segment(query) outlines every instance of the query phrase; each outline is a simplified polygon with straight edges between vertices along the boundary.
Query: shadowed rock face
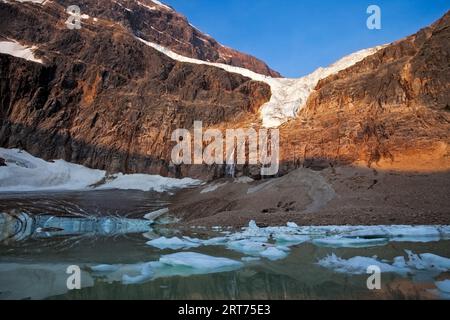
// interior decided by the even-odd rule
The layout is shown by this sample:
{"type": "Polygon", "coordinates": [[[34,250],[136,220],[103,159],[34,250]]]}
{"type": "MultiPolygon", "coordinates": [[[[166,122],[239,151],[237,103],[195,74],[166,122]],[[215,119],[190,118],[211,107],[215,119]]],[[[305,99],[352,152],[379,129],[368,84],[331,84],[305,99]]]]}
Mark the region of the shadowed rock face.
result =
{"type": "Polygon", "coordinates": [[[70,30],[63,24],[67,16],[63,11],[63,7],[53,2],[42,6],[25,3],[0,4],[0,29],[3,40],[10,38],[25,44],[39,46],[36,54],[44,60],[44,65],[0,53],[0,145],[4,147],[21,147],[38,156],[48,159],[60,158],[92,167],[112,171],[154,173],[166,175],[203,175],[189,172],[170,172],[171,132],[177,128],[191,128],[194,120],[203,120],[205,127],[224,122],[230,122],[239,115],[256,113],[260,106],[270,98],[270,89],[267,85],[212,67],[182,63],[173,60],[135,39],[129,29],[109,21],[94,22],[89,19],[84,20],[82,30],[70,30]]]}
{"type": "MultiPolygon", "coordinates": [[[[262,61],[250,55],[242,53],[230,48],[223,46],[210,36],[205,34],[189,23],[187,18],[170,7],[165,5],[160,5],[149,0],[81,0],[76,2],[83,13],[95,18],[119,23],[131,33],[148,41],[154,42],[171,49],[179,54],[193,58],[247,68],[258,73],[275,77],[280,77],[279,73],[271,69],[262,61]]],[[[65,7],[72,5],[74,1],[66,0],[58,0],[57,2],[65,7]]]]}
{"type": "MultiPolygon", "coordinates": [[[[404,169],[415,167],[410,162],[419,161],[429,170],[438,165],[441,169],[450,168],[450,28],[450,12],[437,22],[414,35],[394,43],[350,68],[321,81],[309,99],[306,107],[296,120],[285,125],[282,129],[283,157],[286,169],[303,164],[309,165],[339,161],[350,162],[360,161],[369,164],[403,161],[404,169]]],[[[398,164],[398,170],[403,164],[398,164]]]]}

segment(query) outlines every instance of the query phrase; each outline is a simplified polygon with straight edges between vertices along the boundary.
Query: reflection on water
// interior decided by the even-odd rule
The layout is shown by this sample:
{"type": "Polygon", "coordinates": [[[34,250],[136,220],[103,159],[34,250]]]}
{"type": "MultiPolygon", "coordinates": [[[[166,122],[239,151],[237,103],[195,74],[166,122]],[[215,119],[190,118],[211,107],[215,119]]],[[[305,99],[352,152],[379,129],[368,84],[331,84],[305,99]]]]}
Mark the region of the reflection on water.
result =
{"type": "MultiPolygon", "coordinates": [[[[443,272],[431,272],[424,270],[404,275],[389,273],[382,273],[382,290],[371,291],[366,288],[367,275],[353,275],[335,272],[317,265],[318,261],[333,253],[346,260],[356,256],[373,257],[391,261],[396,257],[405,255],[405,250],[411,250],[417,253],[431,253],[450,258],[450,240],[419,243],[405,242],[389,242],[384,245],[365,248],[336,248],[320,246],[310,242],[291,247],[289,254],[285,259],[274,261],[268,259],[241,261],[245,254],[230,250],[225,246],[203,246],[189,250],[206,256],[221,257],[240,262],[238,266],[227,269],[215,268],[211,261],[197,262],[195,266],[181,266],[173,259],[162,263],[161,258],[183,250],[160,250],[145,244],[149,240],[164,235],[169,236],[177,231],[153,229],[142,218],[144,214],[166,206],[170,199],[169,195],[135,192],[110,191],[102,192],[21,195],[0,195],[0,232],[2,239],[0,243],[0,299],[245,299],[428,299],[445,298],[444,294],[436,290],[435,281],[450,279],[450,274],[443,272]],[[82,272],[81,281],[82,289],[69,291],[66,285],[67,275],[66,270],[69,265],[80,265],[82,272]],[[146,267],[151,267],[151,276],[132,285],[124,281],[124,276],[139,276],[146,267]],[[113,269],[105,273],[98,270],[98,265],[113,269]]],[[[188,234],[192,237],[200,237],[195,234],[188,234]]]]}

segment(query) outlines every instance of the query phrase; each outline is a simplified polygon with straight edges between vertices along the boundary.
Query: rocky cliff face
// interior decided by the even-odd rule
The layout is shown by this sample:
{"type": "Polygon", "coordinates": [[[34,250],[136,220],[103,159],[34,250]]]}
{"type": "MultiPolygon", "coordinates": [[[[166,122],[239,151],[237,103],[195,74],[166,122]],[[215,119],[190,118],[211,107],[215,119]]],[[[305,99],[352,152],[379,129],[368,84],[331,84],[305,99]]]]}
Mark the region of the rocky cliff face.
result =
{"type": "Polygon", "coordinates": [[[300,166],[326,166],[330,163],[343,162],[348,163],[359,162],[371,165],[381,164],[399,169],[412,169],[421,167],[426,170],[450,169],[450,12],[437,22],[414,35],[390,45],[352,67],[321,81],[309,99],[306,107],[295,121],[291,121],[282,128],[283,157],[285,169],[300,166]]]}
{"type": "MultiPolygon", "coordinates": [[[[124,172],[139,172],[178,176],[183,175],[202,176],[202,172],[198,173],[170,166],[171,132],[177,128],[191,128],[194,120],[203,120],[205,126],[228,122],[241,115],[256,113],[262,103],[270,98],[270,88],[266,85],[213,67],[183,63],[175,61],[137,40],[129,27],[105,17],[83,19],[82,30],[68,30],[64,23],[66,19],[64,1],[48,2],[44,6],[28,3],[0,3],[0,20],[1,40],[14,39],[22,44],[38,46],[35,52],[45,63],[40,64],[0,53],[0,145],[4,147],[21,147],[38,156],[48,159],[60,158],[91,167],[124,172]]],[[[96,10],[104,12],[100,4],[96,10]]]]}
{"type": "MultiPolygon", "coordinates": [[[[34,53],[42,64],[0,53],[0,147],[21,147],[37,156],[49,159],[58,158],[96,168],[129,173],[141,172],[173,176],[214,177],[223,175],[222,167],[174,167],[170,165],[171,133],[177,128],[191,128],[194,120],[202,120],[206,128],[260,128],[259,109],[268,100],[272,94],[268,85],[214,67],[175,61],[140,41],[136,37],[162,45],[185,56],[244,67],[263,74],[278,76],[262,62],[224,47],[189,25],[186,19],[169,7],[149,0],[83,0],[78,2],[84,15],[81,30],[69,30],[64,23],[67,18],[66,7],[72,3],[66,0],[48,1],[43,5],[26,2],[0,2],[0,42],[12,39],[30,47],[35,45],[34,53]]],[[[425,168],[430,170],[450,168],[450,65],[450,12],[441,20],[414,35],[388,46],[351,67],[320,81],[297,119],[281,126],[281,174],[301,166],[319,169],[338,163],[393,166],[399,169],[425,168]]],[[[238,174],[258,175],[259,169],[237,166],[238,174]]]]}
{"type": "MultiPolygon", "coordinates": [[[[76,2],[82,13],[101,20],[112,21],[120,24],[130,32],[141,38],[161,45],[185,56],[211,62],[222,63],[245,68],[267,76],[280,77],[279,73],[271,69],[262,61],[252,56],[237,51],[222,45],[210,36],[202,32],[188,22],[187,18],[170,7],[158,1],[146,0],[81,0],[76,2]]],[[[58,0],[57,2],[65,7],[72,5],[74,1],[66,0],[58,0]]]]}

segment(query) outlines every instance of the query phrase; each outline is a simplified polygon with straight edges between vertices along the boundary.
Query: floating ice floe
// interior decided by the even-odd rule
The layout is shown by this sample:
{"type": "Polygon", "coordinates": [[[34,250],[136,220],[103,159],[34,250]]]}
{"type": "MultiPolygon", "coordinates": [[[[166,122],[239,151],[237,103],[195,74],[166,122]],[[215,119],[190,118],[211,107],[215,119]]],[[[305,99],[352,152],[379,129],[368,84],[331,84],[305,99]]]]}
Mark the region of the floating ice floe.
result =
{"type": "Polygon", "coordinates": [[[6,166],[0,167],[0,192],[48,191],[61,190],[106,190],[114,189],[131,190],[152,191],[161,192],[200,184],[201,181],[188,178],[182,179],[176,179],[163,177],[155,175],[135,174],[125,175],[120,173],[110,176],[107,175],[106,171],[91,169],[80,165],[74,164],[61,160],[56,160],[51,163],[35,157],[24,151],[16,149],[8,149],[0,148],[0,157],[4,158],[6,162],[6,166]]]}
{"type": "Polygon", "coordinates": [[[448,239],[450,229],[446,226],[320,226],[316,227],[312,226],[302,227],[290,222],[286,226],[259,228],[255,222],[251,221],[248,226],[241,231],[227,234],[223,236],[205,240],[184,237],[183,239],[174,238],[170,239],[162,238],[151,241],[147,244],[163,249],[172,248],[172,249],[204,246],[224,246],[230,250],[254,257],[266,258],[271,260],[282,259],[288,256],[290,247],[305,243],[311,243],[317,246],[336,248],[361,248],[386,245],[391,241],[429,242],[448,239]]]}
{"type": "Polygon", "coordinates": [[[211,256],[193,252],[184,252],[167,255],[160,256],[159,261],[155,261],[130,265],[106,265],[92,266],[91,270],[97,273],[97,275],[107,279],[108,282],[120,281],[124,284],[140,284],[158,278],[174,276],[185,276],[205,274],[225,272],[236,270],[240,268],[244,265],[242,262],[226,258],[211,256]]]}
{"type": "Polygon", "coordinates": [[[314,239],[313,244],[320,246],[336,248],[344,247],[349,248],[356,248],[376,246],[382,246],[386,245],[390,240],[386,238],[376,238],[372,239],[368,238],[361,238],[355,237],[357,238],[335,236],[335,237],[322,238],[314,239]]]}
{"type": "Polygon", "coordinates": [[[445,281],[441,281],[435,282],[436,287],[442,292],[448,294],[450,294],[450,280],[443,280],[445,281]]]}
{"type": "Polygon", "coordinates": [[[241,262],[226,258],[214,257],[202,254],[191,252],[184,252],[168,255],[162,256],[159,261],[164,264],[174,266],[180,266],[192,268],[209,272],[231,268],[232,269],[243,266],[241,262]]]}
{"type": "Polygon", "coordinates": [[[181,239],[177,237],[170,238],[163,237],[156,239],[147,242],[147,245],[164,250],[165,249],[171,249],[175,250],[180,249],[194,248],[198,247],[202,244],[201,243],[193,241],[186,237],[181,239]]]}
{"type": "Polygon", "coordinates": [[[390,272],[400,274],[415,273],[424,271],[431,272],[445,272],[450,270],[450,259],[429,253],[419,254],[415,254],[410,251],[406,251],[408,256],[406,260],[404,256],[395,257],[390,265],[387,261],[381,261],[375,257],[354,257],[349,259],[345,259],[338,257],[334,254],[328,256],[318,261],[318,264],[323,267],[334,270],[335,272],[353,274],[366,274],[368,266],[376,266],[380,268],[381,272],[390,272]]]}
{"type": "Polygon", "coordinates": [[[337,257],[334,253],[320,260],[318,264],[323,267],[334,270],[335,272],[359,275],[360,274],[367,274],[367,269],[371,266],[376,266],[380,268],[381,272],[389,272],[401,274],[405,274],[408,273],[409,269],[405,267],[395,266],[380,261],[376,258],[364,257],[359,256],[348,259],[344,259],[337,257]]]}
{"type": "Polygon", "coordinates": [[[289,253],[289,249],[285,247],[277,246],[279,247],[270,247],[263,251],[259,253],[260,256],[268,259],[274,261],[283,259],[287,257],[289,253]]]}

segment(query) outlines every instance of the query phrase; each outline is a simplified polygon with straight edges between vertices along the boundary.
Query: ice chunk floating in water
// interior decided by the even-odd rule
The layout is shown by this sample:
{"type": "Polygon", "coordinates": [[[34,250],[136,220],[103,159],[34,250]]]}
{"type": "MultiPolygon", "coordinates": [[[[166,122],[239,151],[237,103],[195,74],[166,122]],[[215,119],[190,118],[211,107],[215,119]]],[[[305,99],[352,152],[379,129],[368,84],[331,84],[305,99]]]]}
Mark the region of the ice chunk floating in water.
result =
{"type": "Polygon", "coordinates": [[[26,152],[15,149],[8,149],[0,148],[0,156],[6,160],[7,166],[0,167],[0,192],[46,191],[53,190],[101,190],[110,189],[133,190],[152,191],[161,192],[178,188],[182,188],[202,183],[201,181],[187,178],[183,179],[179,179],[167,178],[155,175],[135,174],[125,175],[121,173],[109,176],[105,171],[92,169],[79,165],[74,164],[61,160],[50,162],[34,157],[26,152]]]}
{"type": "Polygon", "coordinates": [[[284,227],[273,227],[259,228],[255,222],[251,221],[248,227],[239,232],[231,233],[221,237],[204,240],[185,237],[168,239],[164,237],[151,240],[146,244],[161,249],[180,249],[204,246],[224,246],[229,249],[246,255],[274,260],[285,259],[289,254],[289,248],[307,242],[323,247],[336,248],[362,248],[386,245],[390,242],[402,241],[419,242],[430,242],[448,239],[450,229],[446,226],[320,226],[316,227],[312,226],[302,227],[290,222],[284,227]]]}
{"type": "Polygon", "coordinates": [[[226,258],[219,258],[197,253],[191,252],[185,252],[181,253],[177,253],[160,257],[160,262],[167,265],[176,266],[180,266],[192,268],[209,272],[217,272],[217,271],[233,269],[237,267],[241,267],[243,265],[241,262],[233,260],[226,258]]]}
{"type": "Polygon", "coordinates": [[[358,256],[348,259],[348,260],[337,257],[335,254],[333,254],[319,261],[318,264],[323,267],[334,270],[334,271],[340,273],[357,274],[366,274],[369,266],[375,266],[379,267],[382,272],[391,272],[395,273],[406,274],[410,269],[403,267],[398,267],[382,262],[375,258],[363,257],[358,256]]]}
{"type": "MultiPolygon", "coordinates": [[[[21,44],[16,41],[0,41],[0,53],[9,55],[23,59],[33,62],[42,64],[43,62],[42,60],[37,58],[34,56],[34,52],[37,48],[36,46],[30,47],[25,46],[21,44]]],[[[36,2],[39,1],[45,1],[43,0],[35,0],[36,2]]]]}
{"type": "Polygon", "coordinates": [[[338,258],[334,253],[322,259],[317,263],[321,266],[335,271],[341,273],[358,274],[362,274],[366,273],[369,266],[378,266],[382,272],[391,272],[400,274],[413,273],[424,271],[433,272],[445,272],[450,270],[450,259],[429,253],[419,254],[415,254],[410,251],[406,251],[408,256],[406,261],[404,256],[394,258],[392,264],[385,261],[381,261],[377,258],[361,257],[360,256],[347,259],[338,258]]]}
{"type": "Polygon", "coordinates": [[[130,265],[100,265],[91,267],[92,271],[97,272],[98,276],[105,278],[110,282],[120,281],[124,284],[137,284],[146,282],[158,278],[176,276],[185,276],[205,274],[225,272],[232,271],[240,268],[244,265],[242,262],[233,260],[228,258],[216,257],[193,252],[182,252],[168,255],[164,255],[160,257],[159,261],[155,261],[130,265]]]}
{"type": "Polygon", "coordinates": [[[147,245],[155,247],[161,249],[172,249],[177,250],[175,249],[192,248],[199,247],[201,244],[197,242],[193,241],[188,238],[184,238],[182,239],[175,237],[171,238],[161,237],[162,238],[155,239],[147,242],[147,245]]]}

